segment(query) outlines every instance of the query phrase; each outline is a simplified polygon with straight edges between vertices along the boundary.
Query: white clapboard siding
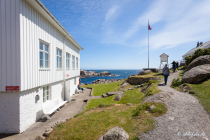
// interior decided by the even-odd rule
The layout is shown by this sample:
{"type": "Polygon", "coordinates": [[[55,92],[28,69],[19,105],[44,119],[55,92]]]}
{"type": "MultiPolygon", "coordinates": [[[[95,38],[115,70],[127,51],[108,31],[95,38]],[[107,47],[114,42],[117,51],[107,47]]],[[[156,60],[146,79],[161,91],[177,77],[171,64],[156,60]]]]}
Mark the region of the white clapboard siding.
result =
{"type": "Polygon", "coordinates": [[[0,92],[5,91],[5,87],[8,86],[20,86],[20,21],[19,17],[20,13],[19,6],[19,0],[0,0],[0,92]]]}
{"type": "Polygon", "coordinates": [[[46,13],[43,13],[43,11],[37,11],[33,4],[32,5],[28,4],[36,1],[22,0],[0,0],[0,92],[4,92],[7,85],[8,86],[19,86],[21,91],[27,90],[63,80],[66,79],[79,76],[80,74],[80,49],[77,47],[75,47],[75,42],[72,43],[72,38],[67,35],[61,28],[46,17],[46,13]],[[39,69],[39,46],[40,40],[49,43],[49,69],[39,69]],[[61,49],[63,56],[62,70],[57,70],[56,66],[56,50],[57,48],[61,49]],[[72,54],[79,59],[79,68],[72,71],[72,54]],[[65,70],[66,63],[66,52],[70,53],[70,70],[65,70]],[[64,43],[65,45],[65,51],[64,48],[64,43]]]}
{"type": "MultiPolygon", "coordinates": [[[[20,0],[20,31],[21,65],[21,91],[30,89],[56,82],[64,80],[63,77],[64,72],[66,60],[62,65],[62,70],[57,70],[56,65],[56,49],[58,48],[62,50],[63,54],[62,59],[66,59],[64,54],[67,52],[72,55],[79,58],[79,54],[80,50],[76,47],[67,39],[65,39],[65,36],[56,29],[50,22],[45,19],[43,15],[37,11],[26,1],[20,0]],[[39,40],[49,43],[49,64],[50,68],[46,70],[39,68],[39,40]],[[63,44],[65,40],[66,51],[64,52],[63,44]]],[[[80,69],[76,70],[71,70],[68,72],[70,76],[65,78],[67,79],[73,77],[80,76],[80,69]]],[[[71,67],[71,61],[70,64],[71,67]]]]}

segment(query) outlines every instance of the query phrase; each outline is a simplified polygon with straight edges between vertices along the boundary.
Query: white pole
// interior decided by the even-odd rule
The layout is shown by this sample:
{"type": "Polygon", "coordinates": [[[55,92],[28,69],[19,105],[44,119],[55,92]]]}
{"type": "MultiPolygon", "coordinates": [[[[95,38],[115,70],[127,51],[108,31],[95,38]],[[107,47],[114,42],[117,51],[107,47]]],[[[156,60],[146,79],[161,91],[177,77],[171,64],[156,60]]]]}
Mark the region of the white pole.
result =
{"type": "Polygon", "coordinates": [[[149,18],[148,20],[148,70],[149,68],[149,18]]]}

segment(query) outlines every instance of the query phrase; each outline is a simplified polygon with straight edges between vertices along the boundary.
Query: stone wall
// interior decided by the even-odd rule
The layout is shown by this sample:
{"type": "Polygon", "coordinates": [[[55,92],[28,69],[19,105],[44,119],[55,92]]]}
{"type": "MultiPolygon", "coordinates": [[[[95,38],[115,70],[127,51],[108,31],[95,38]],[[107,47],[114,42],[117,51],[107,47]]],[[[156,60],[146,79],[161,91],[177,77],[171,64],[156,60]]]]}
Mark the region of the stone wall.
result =
{"type": "Polygon", "coordinates": [[[149,82],[149,80],[158,80],[158,77],[145,77],[147,78],[141,77],[134,77],[130,76],[132,77],[128,77],[127,82],[133,85],[139,85],[149,82]]]}

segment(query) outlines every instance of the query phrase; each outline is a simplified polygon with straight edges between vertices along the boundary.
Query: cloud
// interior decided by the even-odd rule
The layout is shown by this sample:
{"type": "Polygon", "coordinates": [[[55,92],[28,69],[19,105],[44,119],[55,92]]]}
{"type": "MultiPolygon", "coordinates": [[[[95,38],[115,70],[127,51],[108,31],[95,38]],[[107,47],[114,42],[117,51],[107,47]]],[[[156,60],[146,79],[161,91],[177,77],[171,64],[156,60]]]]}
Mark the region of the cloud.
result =
{"type": "Polygon", "coordinates": [[[210,39],[210,33],[209,35],[210,26],[207,25],[210,21],[210,2],[207,0],[201,1],[185,0],[187,1],[179,0],[174,0],[170,1],[166,0],[158,0],[149,5],[147,9],[143,10],[144,12],[139,15],[134,15],[137,17],[130,21],[130,26],[126,28],[124,32],[117,32],[115,28],[110,28],[106,31],[105,42],[113,44],[118,44],[131,47],[144,47],[148,45],[147,30],[148,19],[150,19],[150,24],[153,29],[150,32],[150,46],[152,50],[163,49],[171,48],[179,46],[186,43],[195,42],[203,40],[210,39]]]}
{"type": "Polygon", "coordinates": [[[115,13],[119,7],[115,6],[112,6],[108,11],[105,18],[105,21],[109,20],[112,16],[113,18],[115,13]]]}

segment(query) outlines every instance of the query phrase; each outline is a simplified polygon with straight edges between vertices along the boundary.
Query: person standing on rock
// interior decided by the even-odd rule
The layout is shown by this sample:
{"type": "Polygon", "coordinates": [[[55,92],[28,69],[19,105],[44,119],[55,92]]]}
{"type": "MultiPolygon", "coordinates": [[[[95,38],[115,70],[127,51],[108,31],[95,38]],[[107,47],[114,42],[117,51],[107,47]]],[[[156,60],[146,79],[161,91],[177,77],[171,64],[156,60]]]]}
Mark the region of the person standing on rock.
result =
{"type": "Polygon", "coordinates": [[[176,69],[179,70],[178,68],[179,66],[178,60],[176,64],[176,69]]]}
{"type": "Polygon", "coordinates": [[[163,67],[163,72],[165,83],[166,86],[167,84],[167,80],[170,73],[170,71],[168,67],[167,68],[167,64],[166,63],[164,69],[163,67]]]}
{"type": "Polygon", "coordinates": [[[171,63],[172,65],[173,72],[175,72],[176,68],[176,62],[174,61],[171,63]]]}

